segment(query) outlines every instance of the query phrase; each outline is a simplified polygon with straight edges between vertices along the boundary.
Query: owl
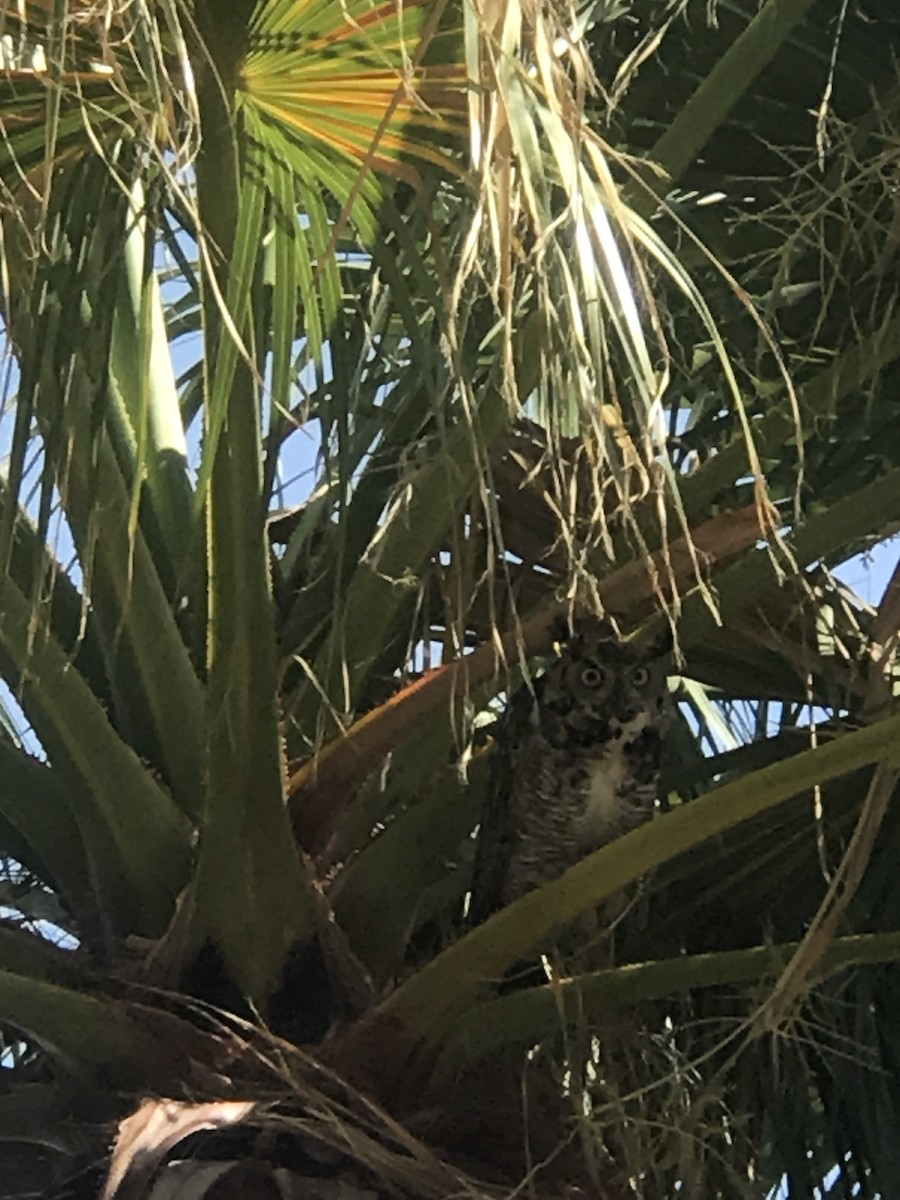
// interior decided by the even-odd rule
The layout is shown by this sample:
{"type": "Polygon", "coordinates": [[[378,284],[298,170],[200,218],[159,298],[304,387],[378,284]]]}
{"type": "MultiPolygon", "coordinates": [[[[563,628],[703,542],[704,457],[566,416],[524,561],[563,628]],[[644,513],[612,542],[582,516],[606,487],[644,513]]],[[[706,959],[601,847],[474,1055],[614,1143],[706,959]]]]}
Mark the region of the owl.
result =
{"type": "Polygon", "coordinates": [[[650,819],[657,796],[661,751],[671,709],[667,681],[671,650],[671,635],[646,648],[620,640],[608,621],[593,617],[577,620],[572,636],[541,676],[517,690],[499,724],[490,781],[477,842],[468,918],[475,925],[529,891],[551,881],[588,854],[650,819]]]}

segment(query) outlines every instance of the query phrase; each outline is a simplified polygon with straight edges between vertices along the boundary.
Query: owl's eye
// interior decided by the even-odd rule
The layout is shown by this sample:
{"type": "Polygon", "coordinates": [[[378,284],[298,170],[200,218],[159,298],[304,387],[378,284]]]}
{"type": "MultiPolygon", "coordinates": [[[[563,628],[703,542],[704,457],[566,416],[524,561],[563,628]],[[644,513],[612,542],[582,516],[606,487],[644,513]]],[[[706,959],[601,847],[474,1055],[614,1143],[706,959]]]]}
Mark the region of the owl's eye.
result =
{"type": "Polygon", "coordinates": [[[606,675],[605,671],[598,667],[588,666],[583,669],[581,673],[581,681],[583,685],[589,688],[597,688],[603,683],[606,675]]]}
{"type": "Polygon", "coordinates": [[[639,688],[644,686],[649,682],[650,676],[649,670],[645,667],[638,667],[632,674],[632,681],[633,685],[639,688]]]}

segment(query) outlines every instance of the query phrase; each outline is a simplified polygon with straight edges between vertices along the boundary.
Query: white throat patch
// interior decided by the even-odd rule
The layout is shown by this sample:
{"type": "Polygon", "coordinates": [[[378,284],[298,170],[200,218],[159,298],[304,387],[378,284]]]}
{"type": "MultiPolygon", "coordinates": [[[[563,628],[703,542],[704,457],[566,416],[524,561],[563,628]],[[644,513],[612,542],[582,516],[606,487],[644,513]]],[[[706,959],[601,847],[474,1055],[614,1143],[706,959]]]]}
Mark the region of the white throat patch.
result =
{"type": "Polygon", "coordinates": [[[627,773],[627,766],[624,750],[650,723],[650,714],[644,711],[622,726],[605,745],[601,753],[592,765],[586,790],[584,811],[579,822],[579,837],[584,843],[594,846],[601,844],[622,827],[619,817],[622,801],[619,793],[627,773]]]}

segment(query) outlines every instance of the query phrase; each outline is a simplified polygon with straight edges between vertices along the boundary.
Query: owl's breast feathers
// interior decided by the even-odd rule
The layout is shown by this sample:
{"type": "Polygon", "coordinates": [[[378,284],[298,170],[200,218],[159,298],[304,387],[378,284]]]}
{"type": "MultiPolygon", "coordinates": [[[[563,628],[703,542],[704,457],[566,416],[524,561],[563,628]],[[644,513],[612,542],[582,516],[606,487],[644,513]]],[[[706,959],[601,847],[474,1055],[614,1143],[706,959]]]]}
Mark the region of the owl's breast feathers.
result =
{"type": "Polygon", "coordinates": [[[608,741],[600,747],[594,747],[588,762],[588,778],[583,792],[584,808],[578,827],[579,840],[586,851],[597,849],[608,841],[634,827],[652,814],[653,797],[648,808],[641,792],[638,776],[642,758],[646,757],[646,745],[641,736],[648,730],[650,715],[643,711],[626,724],[608,741]]]}
{"type": "Polygon", "coordinates": [[[559,721],[557,714],[543,713],[540,727],[533,729],[515,756],[510,801],[521,836],[543,836],[546,827],[564,841],[569,865],[650,818],[656,795],[662,736],[651,712],[644,710],[622,722],[616,718],[585,720],[583,713],[572,714],[570,721],[559,721]]]}
{"type": "Polygon", "coordinates": [[[540,679],[516,692],[498,729],[498,741],[477,847],[469,915],[474,924],[522,895],[560,875],[581,858],[651,818],[656,797],[662,742],[669,712],[665,657],[645,657],[618,641],[603,644],[615,672],[596,696],[568,686],[574,668],[589,678],[600,656],[587,657],[577,637],[540,679]]]}

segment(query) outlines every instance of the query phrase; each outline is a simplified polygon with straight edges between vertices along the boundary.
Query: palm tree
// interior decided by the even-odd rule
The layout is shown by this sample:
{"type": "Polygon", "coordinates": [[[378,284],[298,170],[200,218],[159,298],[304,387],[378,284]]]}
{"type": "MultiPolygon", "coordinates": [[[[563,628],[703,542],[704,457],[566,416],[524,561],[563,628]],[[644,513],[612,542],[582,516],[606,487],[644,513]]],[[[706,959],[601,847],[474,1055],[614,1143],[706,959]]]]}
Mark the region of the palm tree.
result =
{"type": "Polygon", "coordinates": [[[900,345],[896,274],[898,97],[889,46],[898,21],[888,1],[768,0],[757,12],[688,0],[630,5],[262,0],[95,4],[3,3],[2,217],[8,456],[0,497],[0,671],[9,691],[0,749],[3,1196],[384,1196],[768,1196],[773,1188],[889,1196],[896,1176],[898,890],[894,883],[898,717],[893,712],[898,576],[872,608],[832,571],[893,534],[900,519],[900,461],[892,387],[900,345]],[[677,632],[682,674],[658,817],[467,933],[462,920],[496,702],[547,654],[559,616],[602,605],[628,633],[670,620],[677,632]],[[512,991],[497,982],[563,924],[641,880],[616,934],[614,964],[512,991]]]}

